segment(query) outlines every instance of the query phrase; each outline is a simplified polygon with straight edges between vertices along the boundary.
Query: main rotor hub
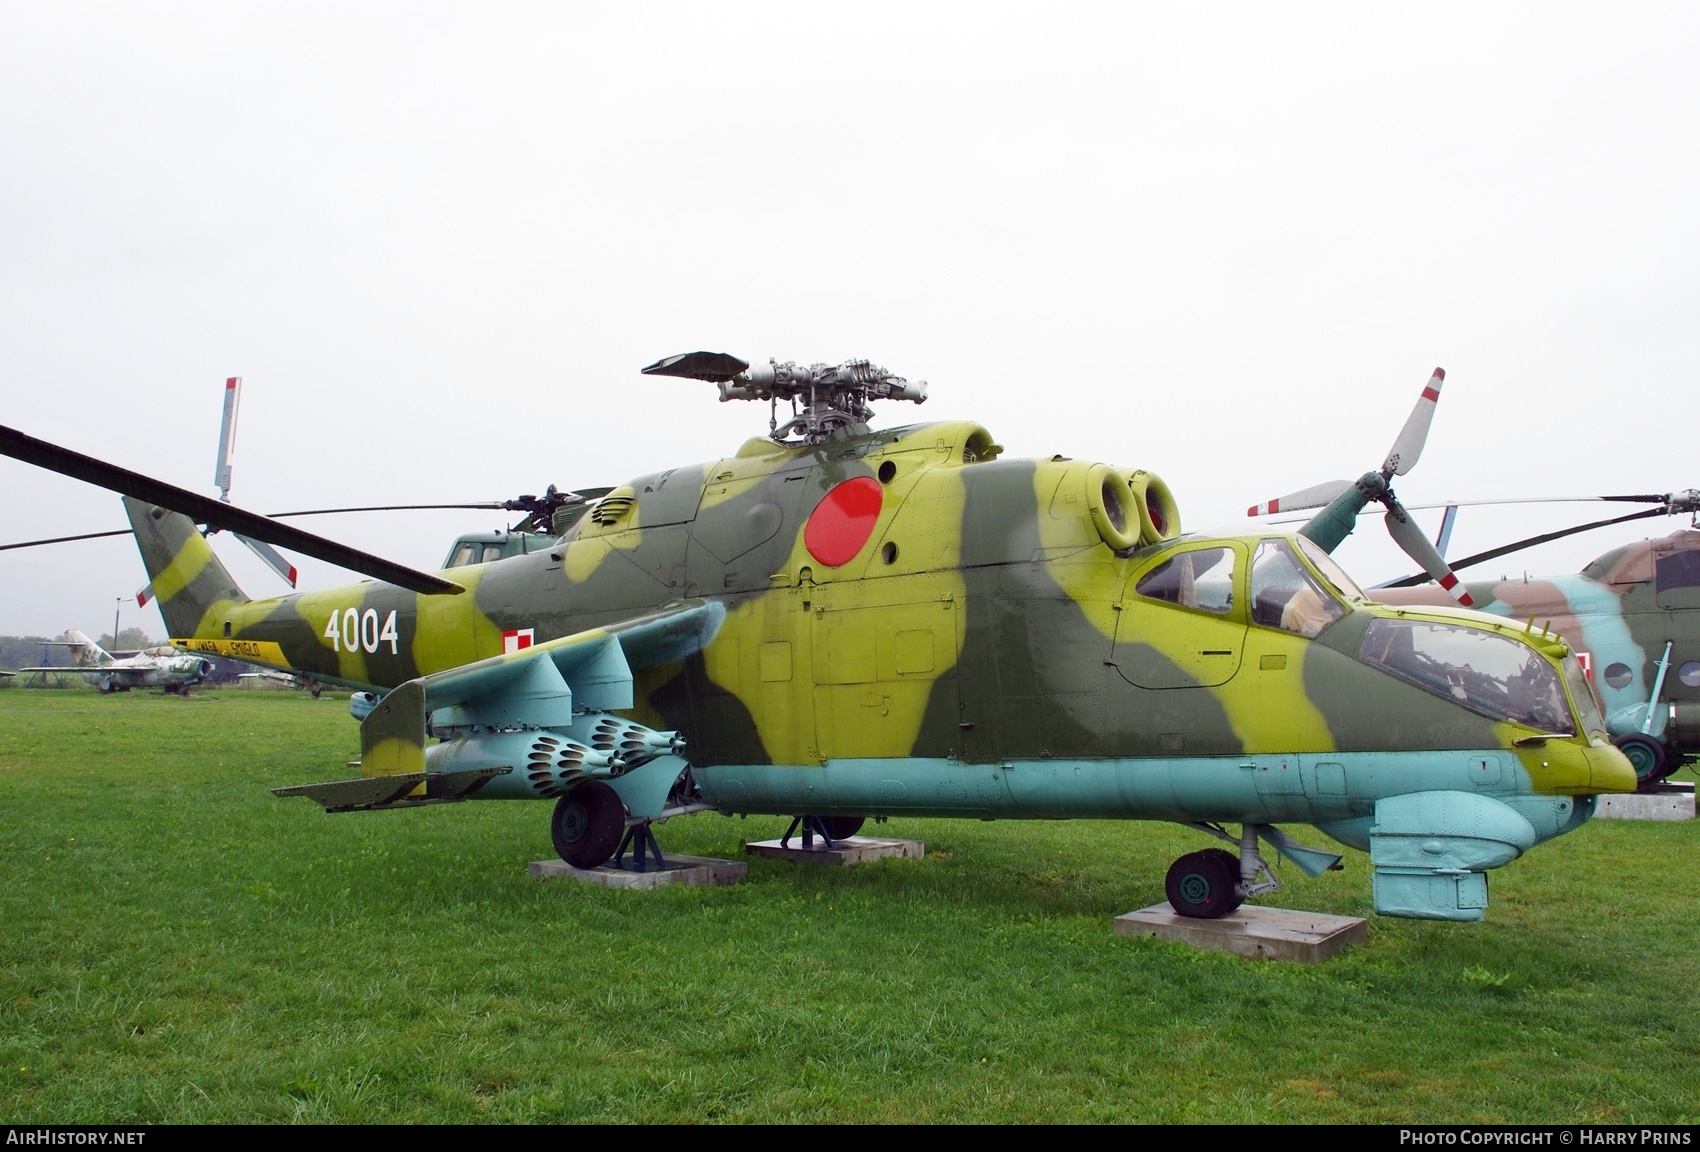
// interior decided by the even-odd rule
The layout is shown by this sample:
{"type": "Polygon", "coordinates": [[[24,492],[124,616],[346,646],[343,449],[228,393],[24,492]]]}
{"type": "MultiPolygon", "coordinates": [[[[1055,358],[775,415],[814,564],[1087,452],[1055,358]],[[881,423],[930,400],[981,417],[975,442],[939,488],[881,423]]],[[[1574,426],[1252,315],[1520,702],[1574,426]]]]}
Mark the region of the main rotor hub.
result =
{"type": "Polygon", "coordinates": [[[866,423],[872,416],[871,402],[882,399],[924,402],[928,393],[925,380],[912,383],[863,358],[836,365],[816,363],[805,366],[771,359],[764,365],[754,365],[724,353],[695,352],[667,358],[643,369],[643,373],[700,379],[717,384],[722,402],[733,400],[768,400],[770,404],[770,435],[776,442],[818,444],[849,426],[866,423]],[[791,418],[781,426],[776,405],[783,399],[792,404],[791,418]]]}

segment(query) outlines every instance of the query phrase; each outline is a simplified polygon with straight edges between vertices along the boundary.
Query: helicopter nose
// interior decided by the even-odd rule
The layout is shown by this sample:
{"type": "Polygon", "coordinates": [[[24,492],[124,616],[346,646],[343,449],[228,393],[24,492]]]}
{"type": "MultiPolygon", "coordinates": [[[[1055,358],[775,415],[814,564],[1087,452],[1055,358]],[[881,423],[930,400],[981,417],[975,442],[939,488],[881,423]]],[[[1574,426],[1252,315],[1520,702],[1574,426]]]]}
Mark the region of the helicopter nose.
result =
{"type": "Polygon", "coordinates": [[[1590,745],[1585,754],[1588,762],[1590,782],[1595,792],[1636,792],[1639,782],[1633,766],[1621,750],[1609,743],[1597,742],[1590,745]]]}

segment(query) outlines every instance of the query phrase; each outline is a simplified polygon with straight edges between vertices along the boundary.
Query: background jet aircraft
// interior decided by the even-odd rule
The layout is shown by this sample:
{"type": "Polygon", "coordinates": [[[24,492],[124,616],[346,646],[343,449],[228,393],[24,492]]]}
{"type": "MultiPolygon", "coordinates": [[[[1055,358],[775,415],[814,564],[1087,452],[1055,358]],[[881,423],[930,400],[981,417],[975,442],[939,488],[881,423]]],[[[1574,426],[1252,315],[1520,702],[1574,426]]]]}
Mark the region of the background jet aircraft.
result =
{"type": "MultiPolygon", "coordinates": [[[[76,649],[77,668],[88,683],[93,684],[103,693],[122,692],[137,688],[159,688],[166,692],[181,694],[210,675],[213,670],[212,662],[202,657],[180,653],[168,646],[152,649],[122,658],[115,658],[78,630],[68,629],[65,640],[48,642],[76,649]]],[[[26,672],[65,672],[65,667],[38,666],[19,670],[26,672]]]]}

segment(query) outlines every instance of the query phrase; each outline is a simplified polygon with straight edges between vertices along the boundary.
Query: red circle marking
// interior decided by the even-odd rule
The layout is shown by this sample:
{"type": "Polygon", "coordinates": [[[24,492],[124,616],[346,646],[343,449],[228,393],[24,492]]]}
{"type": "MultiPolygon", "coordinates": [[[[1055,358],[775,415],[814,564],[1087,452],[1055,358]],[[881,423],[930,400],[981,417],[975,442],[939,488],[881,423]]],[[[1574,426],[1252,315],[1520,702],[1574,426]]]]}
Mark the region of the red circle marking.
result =
{"type": "Polygon", "coordinates": [[[883,494],[881,485],[873,477],[858,477],[839,484],[828,492],[810,516],[805,528],[804,540],[807,550],[816,561],[829,567],[841,566],[855,556],[871,536],[882,506],[883,494]]]}

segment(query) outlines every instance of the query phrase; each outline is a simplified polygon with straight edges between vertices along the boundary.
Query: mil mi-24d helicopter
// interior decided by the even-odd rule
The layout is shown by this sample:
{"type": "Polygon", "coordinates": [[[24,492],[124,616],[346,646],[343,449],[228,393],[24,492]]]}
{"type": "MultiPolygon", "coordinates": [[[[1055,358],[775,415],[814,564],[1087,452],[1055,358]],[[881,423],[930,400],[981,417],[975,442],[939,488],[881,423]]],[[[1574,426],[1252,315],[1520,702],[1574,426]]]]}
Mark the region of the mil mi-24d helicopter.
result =
{"type": "Polygon", "coordinates": [[[1367,474],[1357,482],[1331,481],[1247,510],[1252,517],[1326,507],[1297,531],[1331,553],[1352,530],[1352,520],[1369,499],[1387,503],[1389,527],[1426,571],[1372,588],[1377,600],[1395,606],[1441,606],[1456,601],[1562,638],[1574,651],[1601,700],[1608,736],[1626,753],[1644,790],[1700,755],[1700,529],[1700,491],[1564,498],[1448,502],[1436,544],[1431,545],[1385,484],[1406,469],[1367,474]],[[1450,562],[1441,557],[1459,506],[1471,504],[1580,502],[1584,500],[1654,505],[1644,510],[1547,532],[1450,562]],[[1689,514],[1690,527],[1662,538],[1637,541],[1607,551],[1578,573],[1551,577],[1462,582],[1455,572],[1565,537],[1635,520],[1677,514],[1689,514]]]}
{"type": "MultiPolygon", "coordinates": [[[[547,550],[428,575],[3,428],[0,452],[120,491],[174,642],[362,689],[360,777],[280,789],[340,812],[477,799],[553,799],[552,841],[567,863],[595,868],[650,822],[698,810],[803,816],[828,839],[853,835],[866,817],[1125,818],[1179,821],[1238,848],[1189,852],[1170,867],[1164,889],[1180,914],[1215,918],[1276,887],[1261,845],[1315,876],[1341,856],[1298,844],[1278,825],[1303,822],[1371,856],[1375,910],[1398,916],[1479,921],[1488,903],[1486,872],[1587,821],[1598,794],[1634,790],[1634,771],[1610,743],[1579,664],[1563,643],[1490,615],[1380,607],[1304,535],[1183,536],[1170,489],[1148,472],[1063,457],[1010,460],[983,425],[958,420],[875,430],[868,425],[875,400],[925,401],[926,389],[864,361],[803,366],[702,352],[667,358],[642,371],[716,383],[722,398],[770,402],[770,431],[723,459],[642,476],[599,497],[547,550]],[[238,590],[195,523],[199,520],[366,573],[378,581],[254,602],[238,590]]],[[[1435,402],[1424,397],[1397,448],[1414,462],[1435,402]]]]}

